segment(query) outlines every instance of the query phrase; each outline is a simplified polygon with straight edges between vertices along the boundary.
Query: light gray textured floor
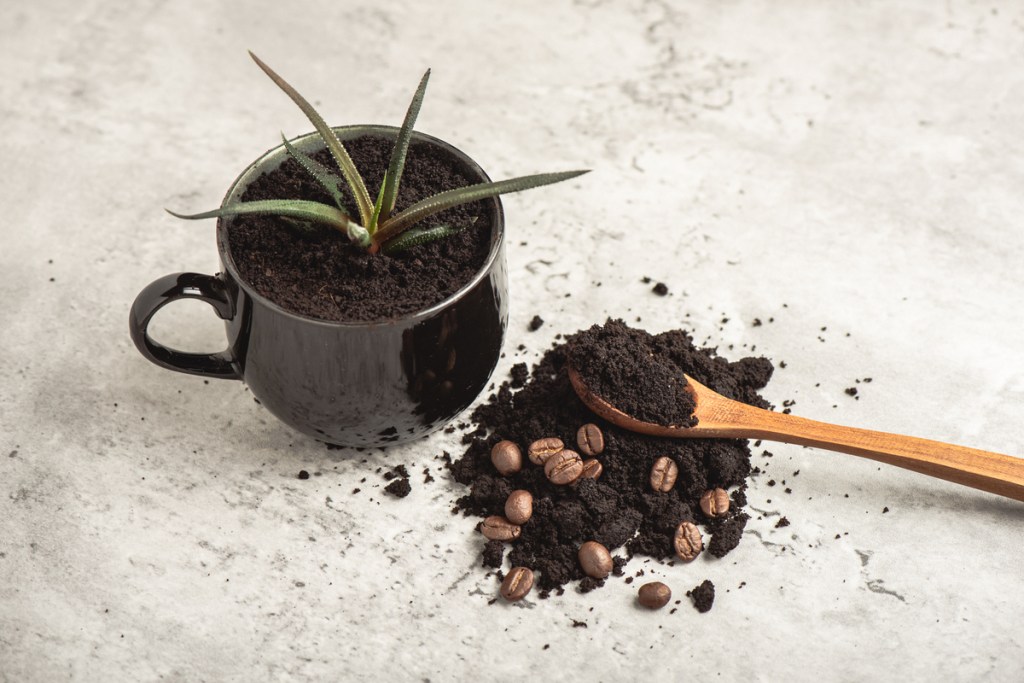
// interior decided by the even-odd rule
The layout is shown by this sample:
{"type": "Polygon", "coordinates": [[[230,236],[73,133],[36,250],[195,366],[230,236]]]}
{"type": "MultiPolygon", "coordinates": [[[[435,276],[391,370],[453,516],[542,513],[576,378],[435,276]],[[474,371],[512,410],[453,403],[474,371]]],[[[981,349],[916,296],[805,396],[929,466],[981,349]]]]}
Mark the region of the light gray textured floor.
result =
{"type": "MultiPolygon", "coordinates": [[[[535,359],[555,335],[619,315],[657,331],[685,324],[729,355],[756,349],[785,364],[765,393],[805,416],[1024,454],[1024,363],[1021,359],[1024,237],[1024,6],[1020,3],[902,2],[516,2],[195,2],[40,0],[9,5],[0,15],[0,206],[0,636],[0,680],[249,680],[546,678],[780,680],[1020,680],[1024,505],[854,458],[779,445],[749,494],[757,518],[733,555],[678,568],[632,561],[682,592],[708,577],[719,587],[713,612],[640,613],[621,580],[595,593],[488,607],[497,585],[480,568],[474,521],[448,514],[460,489],[441,472],[439,454],[459,451],[455,435],[362,456],[333,452],[278,425],[234,382],[212,382],[159,370],[136,354],[126,330],[127,309],[139,288],[164,272],[218,270],[211,225],[182,224],[163,213],[163,206],[195,211],[215,205],[236,173],[279,137],[309,129],[299,112],[247,59],[251,47],[314,99],[332,123],[397,122],[423,68],[435,69],[418,128],[462,147],[496,177],[584,165],[595,171],[578,182],[507,199],[513,307],[503,374],[516,359],[535,359]],[[439,477],[400,501],[385,499],[375,469],[401,461],[439,477]],[[650,295],[642,275],[669,283],[668,299],[650,295]],[[525,325],[536,312],[549,322],[531,335],[525,325]],[[856,402],[842,391],[868,375],[856,402]],[[298,481],[303,468],[323,475],[298,481]]],[[[222,346],[222,327],[201,303],[162,312],[153,334],[189,350],[222,346]]]]}

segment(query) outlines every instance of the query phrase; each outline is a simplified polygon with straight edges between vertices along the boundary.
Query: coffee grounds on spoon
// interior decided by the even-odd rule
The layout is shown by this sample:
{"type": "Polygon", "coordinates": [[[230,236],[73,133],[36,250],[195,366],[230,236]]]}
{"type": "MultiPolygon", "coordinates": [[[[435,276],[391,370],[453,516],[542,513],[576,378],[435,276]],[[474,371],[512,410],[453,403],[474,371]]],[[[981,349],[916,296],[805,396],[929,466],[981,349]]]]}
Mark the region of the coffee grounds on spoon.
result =
{"type": "Polygon", "coordinates": [[[693,397],[686,389],[684,374],[730,398],[761,407],[768,405],[756,394],[770,376],[772,368],[767,359],[751,357],[732,363],[716,355],[714,349],[702,349],[695,347],[690,336],[678,331],[656,335],[630,328],[620,321],[610,321],[603,326],[596,326],[578,335],[573,344],[573,365],[589,388],[616,408],[643,421],[662,425],[693,426],[698,421],[692,416],[695,405],[693,397]]]}
{"type": "MultiPolygon", "coordinates": [[[[632,433],[609,424],[589,411],[574,393],[566,372],[570,347],[576,369],[608,378],[623,377],[636,386],[653,386],[666,376],[664,368],[680,369],[721,394],[761,407],[769,405],[756,393],[768,383],[773,367],[765,358],[745,358],[733,363],[719,357],[714,349],[694,347],[692,336],[680,330],[654,335],[611,321],[570,336],[547,352],[518,391],[508,381],[471,415],[478,429],[464,438],[468,450],[450,466],[456,480],[469,487],[469,494],[458,500],[456,510],[481,517],[503,514],[506,498],[515,489],[529,490],[534,498],[533,515],[508,553],[511,566],[526,566],[535,572],[541,596],[572,581],[580,581],[580,591],[601,587],[605,581],[584,576],[576,557],[580,544],[593,539],[611,550],[624,547],[627,554],[664,559],[674,558],[673,535],[682,520],[702,525],[709,556],[722,557],[737,545],[748,517],[742,510],[746,500],[741,488],[734,491],[728,517],[709,521],[700,510],[699,499],[706,489],[743,487],[750,468],[750,452],[745,440],[701,439],[664,439],[632,433]],[[568,447],[574,447],[577,429],[585,423],[596,423],[605,436],[605,450],[597,456],[605,469],[598,480],[583,479],[567,487],[551,484],[540,467],[529,464],[513,476],[501,476],[490,461],[490,448],[501,439],[511,439],[524,450],[534,440],[545,437],[560,437],[568,447]],[[650,489],[649,474],[654,461],[663,455],[674,459],[680,471],[672,490],[658,494],[650,489]],[[609,347],[614,351],[601,355],[604,367],[593,358],[609,347]],[[657,357],[659,369],[652,369],[651,357],[657,357]]],[[[647,397],[657,407],[643,416],[669,410],[663,387],[647,397]]],[[[617,558],[616,573],[621,574],[622,558],[617,558]]],[[[634,398],[641,403],[644,394],[638,392],[634,398]]],[[[686,566],[676,569],[685,576],[686,566]]]]}
{"type": "Polygon", "coordinates": [[[684,427],[692,426],[697,423],[692,414],[695,407],[694,397],[685,389],[686,383],[682,370],[665,355],[656,355],[650,344],[654,337],[642,331],[630,329],[623,324],[609,323],[603,327],[591,329],[580,335],[570,349],[572,364],[590,390],[618,409],[645,422],[684,427]],[[643,367],[643,372],[637,376],[636,369],[643,367]]]}

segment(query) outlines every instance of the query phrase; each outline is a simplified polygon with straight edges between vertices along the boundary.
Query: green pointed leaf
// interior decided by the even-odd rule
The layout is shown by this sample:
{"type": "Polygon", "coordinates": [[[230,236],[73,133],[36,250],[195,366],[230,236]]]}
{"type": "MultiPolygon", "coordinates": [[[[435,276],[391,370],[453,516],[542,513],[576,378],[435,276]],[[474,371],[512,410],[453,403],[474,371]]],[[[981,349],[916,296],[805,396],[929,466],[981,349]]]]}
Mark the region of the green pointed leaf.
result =
{"type": "Polygon", "coordinates": [[[375,203],[372,217],[370,223],[367,227],[371,235],[375,232],[380,218],[384,197],[384,185],[387,181],[387,171],[385,171],[384,181],[380,189],[375,203]]]}
{"type": "Polygon", "coordinates": [[[198,214],[181,214],[168,210],[170,214],[183,219],[192,220],[243,215],[275,215],[328,225],[345,233],[354,242],[364,247],[368,247],[371,241],[367,230],[353,221],[344,213],[335,207],[307,200],[261,200],[250,202],[241,202],[198,214]]]}
{"type": "Polygon", "coordinates": [[[306,220],[281,216],[277,218],[295,229],[305,232],[310,232],[314,230],[314,224],[306,220]]]}
{"type": "Polygon", "coordinates": [[[287,151],[310,175],[316,179],[319,183],[331,196],[338,208],[347,214],[349,213],[344,204],[344,194],[341,187],[345,181],[327,167],[319,163],[311,156],[294,147],[282,133],[283,143],[287,151]]]}
{"type": "Polygon", "coordinates": [[[448,208],[503,194],[521,191],[574,178],[588,172],[588,170],[539,174],[519,177],[501,181],[482,183],[439,193],[420,201],[392,217],[382,224],[375,236],[376,243],[383,243],[399,234],[421,220],[448,208]]]}
{"type": "Polygon", "coordinates": [[[337,163],[350,188],[355,199],[362,223],[369,224],[372,213],[372,204],[364,181],[355,166],[345,148],[334,132],[303,96],[254,54],[250,51],[250,55],[257,64],[300,108],[314,126],[337,163]]]}
{"type": "Polygon", "coordinates": [[[423,76],[411,102],[400,130],[393,150],[383,188],[384,198],[383,208],[381,214],[383,220],[387,220],[394,208],[412,134],[414,125],[423,101],[427,84],[430,74],[429,68],[423,76]]]}
{"type": "Polygon", "coordinates": [[[411,248],[451,236],[462,231],[467,226],[455,227],[447,225],[438,225],[427,228],[414,228],[407,230],[397,237],[389,241],[382,246],[381,251],[386,254],[393,255],[411,248]]]}

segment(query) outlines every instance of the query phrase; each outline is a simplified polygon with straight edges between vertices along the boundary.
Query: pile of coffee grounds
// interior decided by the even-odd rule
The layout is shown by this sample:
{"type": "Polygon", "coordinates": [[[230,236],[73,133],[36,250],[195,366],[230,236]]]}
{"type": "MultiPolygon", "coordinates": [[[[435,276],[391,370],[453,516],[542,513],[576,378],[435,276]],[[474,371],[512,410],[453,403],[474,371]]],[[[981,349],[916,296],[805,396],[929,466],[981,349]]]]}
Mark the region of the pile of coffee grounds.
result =
{"type": "Polygon", "coordinates": [[[713,583],[709,580],[706,580],[686,593],[691,599],[698,612],[704,613],[708,612],[712,608],[715,596],[715,588],[713,583]]]}
{"type": "MultiPolygon", "coordinates": [[[[232,220],[228,238],[231,256],[241,276],[262,295],[290,311],[313,318],[335,321],[366,321],[387,319],[433,306],[458,290],[480,270],[490,252],[491,216],[486,201],[451,208],[428,219],[423,225],[443,224],[467,228],[451,237],[413,248],[397,255],[371,254],[353,245],[341,232],[326,226],[296,223],[276,216],[243,216],[232,220]]],[[[436,192],[478,183],[461,161],[438,147],[414,141],[410,147],[396,202],[396,212],[436,192]]],[[[276,170],[260,176],[243,192],[242,201],[273,199],[305,199],[333,205],[333,199],[290,157],[276,170]]],[[[373,197],[381,184],[394,142],[376,135],[345,141],[346,148],[363,177],[373,197]]],[[[337,167],[326,149],[313,157],[329,168],[337,167]]],[[[356,205],[345,186],[346,208],[355,217],[356,205]]]]}
{"type": "Polygon", "coordinates": [[[502,564],[504,556],[504,544],[500,541],[487,541],[484,546],[482,564],[484,566],[499,569],[502,564]]]}
{"type": "MultiPolygon", "coordinates": [[[[605,581],[584,576],[577,559],[578,547],[591,539],[611,549],[624,548],[627,556],[644,555],[659,559],[674,558],[673,535],[683,520],[704,525],[706,554],[722,558],[738,544],[748,517],[743,511],[745,480],[751,469],[749,449],[745,440],[694,439],[678,440],[649,437],[619,429],[592,414],[576,396],[567,376],[567,358],[572,347],[574,364],[599,351],[597,340],[623,345],[630,339],[681,365],[689,357],[692,367],[683,368],[708,386],[734,398],[759,406],[768,406],[756,393],[770,380],[772,364],[764,358],[746,358],[733,363],[719,357],[714,349],[696,349],[691,336],[679,330],[653,336],[626,326],[622,321],[612,321],[569,336],[549,350],[532,370],[526,383],[516,390],[508,381],[471,415],[477,430],[465,436],[466,452],[450,465],[455,480],[469,487],[469,493],[457,501],[455,511],[482,517],[504,514],[505,499],[514,489],[525,489],[534,496],[533,515],[509,549],[510,565],[533,569],[541,598],[571,581],[580,581],[580,591],[601,587],[605,581]],[[605,448],[597,457],[604,469],[599,479],[581,479],[567,487],[549,483],[542,468],[527,461],[521,471],[504,477],[491,464],[490,448],[501,439],[513,440],[525,452],[530,443],[542,437],[556,437],[575,450],[577,429],[587,423],[595,423],[604,433],[605,448]],[[699,499],[706,490],[717,487],[732,489],[730,511],[725,518],[708,520],[700,510],[699,499]],[[663,455],[673,459],[680,471],[672,490],[660,494],[650,489],[649,476],[654,461],[663,455]]],[[[622,376],[641,386],[650,378],[651,359],[624,352],[615,358],[622,376]]],[[[484,544],[484,565],[500,567],[502,545],[491,542],[484,544]]],[[[662,399],[663,389],[650,396],[652,403],[662,399]]],[[[620,573],[625,560],[616,557],[616,573],[620,573]]]]}
{"type": "Polygon", "coordinates": [[[756,393],[756,389],[763,387],[771,373],[771,364],[764,358],[746,358],[734,363],[694,346],[692,338],[678,331],[654,335],[630,328],[620,321],[610,321],[603,326],[596,326],[577,335],[572,345],[574,367],[591,390],[624,412],[647,422],[684,427],[694,426],[697,421],[692,415],[695,404],[692,396],[685,388],[684,373],[728,397],[761,407],[768,406],[756,393]]]}
{"type": "Polygon", "coordinates": [[[411,491],[411,485],[409,479],[405,478],[400,478],[393,481],[384,488],[386,492],[396,497],[401,498],[408,496],[411,491]]]}
{"type": "Polygon", "coordinates": [[[399,498],[405,498],[411,491],[411,487],[409,473],[405,465],[400,464],[384,474],[384,479],[390,482],[385,488],[386,492],[399,498]]]}

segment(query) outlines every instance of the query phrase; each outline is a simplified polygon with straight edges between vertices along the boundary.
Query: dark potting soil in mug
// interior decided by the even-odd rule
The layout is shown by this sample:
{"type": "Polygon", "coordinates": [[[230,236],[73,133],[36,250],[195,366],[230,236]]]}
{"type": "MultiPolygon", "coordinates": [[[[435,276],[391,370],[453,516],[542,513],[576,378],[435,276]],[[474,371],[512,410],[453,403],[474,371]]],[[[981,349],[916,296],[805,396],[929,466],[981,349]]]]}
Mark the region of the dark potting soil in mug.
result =
{"type": "MultiPolygon", "coordinates": [[[[520,538],[508,545],[510,565],[528,567],[536,573],[540,596],[577,579],[583,592],[604,584],[604,580],[584,576],[576,554],[584,541],[595,541],[612,550],[623,546],[628,554],[670,559],[675,556],[673,537],[680,522],[689,521],[701,526],[706,553],[722,558],[738,544],[748,517],[743,511],[745,481],[751,467],[747,440],[677,440],[649,437],[619,429],[596,417],[579,401],[568,379],[566,365],[570,346],[576,363],[580,352],[596,353],[600,341],[617,348],[633,343],[681,364],[688,358],[694,362],[684,370],[717,391],[759,407],[768,405],[756,392],[765,386],[774,368],[765,358],[748,358],[732,363],[718,357],[713,349],[696,349],[691,336],[680,330],[654,335],[630,328],[618,320],[569,336],[547,352],[518,390],[508,381],[471,415],[477,429],[466,436],[467,450],[450,466],[457,481],[469,487],[469,494],[458,500],[456,510],[481,517],[504,514],[505,499],[515,489],[525,489],[533,495],[533,516],[522,526],[520,538]],[[595,423],[604,435],[604,450],[595,457],[604,465],[600,479],[581,479],[569,486],[554,485],[545,475],[544,468],[525,461],[522,471],[501,477],[491,462],[491,447],[505,438],[526,449],[531,442],[544,437],[558,437],[569,447],[576,443],[577,430],[586,423],[595,423]],[[702,493],[716,487],[733,490],[728,516],[710,521],[699,508],[702,493]],[[662,455],[671,458],[680,470],[674,487],[666,492],[654,492],[649,484],[652,465],[662,455]]],[[[615,356],[623,376],[640,387],[652,379],[649,359],[624,352],[615,356]]],[[[500,557],[493,545],[487,547],[486,562],[490,565],[500,557]]],[[[647,398],[659,402],[665,392],[660,389],[647,398]]],[[[622,559],[618,559],[615,572],[621,573],[622,559]]]]}
{"type": "MultiPolygon", "coordinates": [[[[423,225],[444,224],[467,227],[455,236],[411,249],[398,255],[371,254],[351,244],[343,234],[332,228],[310,224],[300,226],[275,216],[247,216],[234,219],[229,235],[230,251],[242,277],[260,294],[290,311],[314,318],[335,321],[366,321],[392,318],[427,308],[445,299],[467,283],[481,269],[489,253],[491,225],[486,203],[478,202],[446,210],[428,219],[423,225]]],[[[396,212],[436,192],[477,183],[458,160],[437,147],[415,141],[411,144],[396,203],[396,212]]],[[[280,168],[257,178],[242,195],[244,201],[285,198],[312,200],[334,205],[329,195],[290,157],[280,168]]],[[[393,141],[377,136],[369,136],[344,142],[374,199],[390,159],[393,141]]],[[[326,150],[313,156],[324,165],[335,169],[335,163],[326,150]]],[[[346,208],[353,213],[357,206],[345,186],[346,208]]]]}

